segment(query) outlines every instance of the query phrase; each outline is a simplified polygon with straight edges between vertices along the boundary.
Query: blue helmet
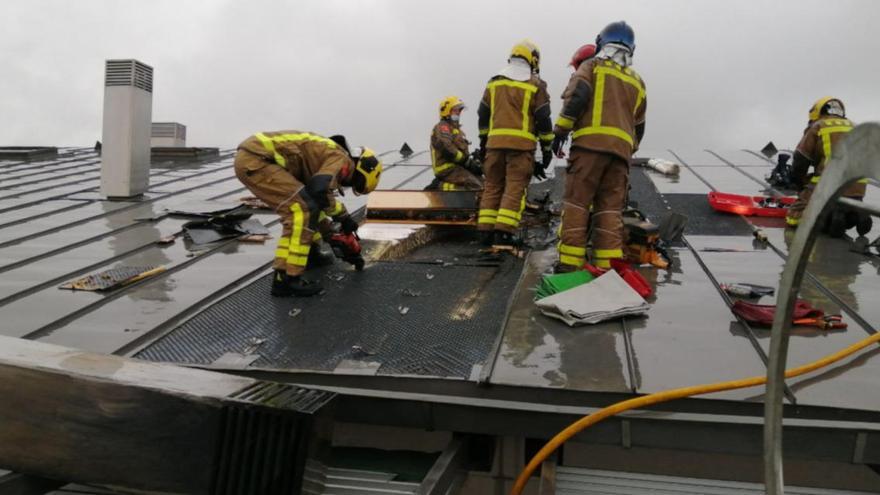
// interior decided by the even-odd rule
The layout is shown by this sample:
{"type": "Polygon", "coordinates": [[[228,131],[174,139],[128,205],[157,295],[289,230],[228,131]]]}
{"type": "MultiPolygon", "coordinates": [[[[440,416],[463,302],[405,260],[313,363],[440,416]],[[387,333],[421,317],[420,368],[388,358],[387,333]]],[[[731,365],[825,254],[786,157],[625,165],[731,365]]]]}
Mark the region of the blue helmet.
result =
{"type": "Polygon", "coordinates": [[[597,51],[601,50],[607,43],[619,43],[629,48],[632,53],[635,49],[635,37],[633,29],[624,21],[618,21],[609,24],[600,32],[596,39],[597,51]]]}

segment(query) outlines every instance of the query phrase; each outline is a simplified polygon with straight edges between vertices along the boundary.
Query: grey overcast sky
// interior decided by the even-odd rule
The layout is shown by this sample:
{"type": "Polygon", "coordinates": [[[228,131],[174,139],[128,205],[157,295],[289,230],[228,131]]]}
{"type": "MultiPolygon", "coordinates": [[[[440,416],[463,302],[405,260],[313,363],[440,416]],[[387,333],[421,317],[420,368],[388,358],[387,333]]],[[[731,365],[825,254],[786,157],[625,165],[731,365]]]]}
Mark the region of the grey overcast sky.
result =
{"type": "Polygon", "coordinates": [[[771,138],[779,147],[796,145],[812,102],[825,94],[841,97],[854,121],[880,120],[880,38],[876,33],[880,2],[871,0],[728,0],[630,1],[518,0],[425,2],[400,0],[351,1],[209,0],[3,0],[0,4],[0,145],[91,145],[101,134],[104,59],[133,57],[154,67],[153,121],[178,121],[188,126],[188,145],[232,146],[259,130],[296,129],[348,134],[350,142],[386,151],[405,141],[424,148],[442,96],[456,93],[470,105],[463,117],[467,133],[476,135],[476,108],[487,79],[505,63],[510,46],[526,36],[536,42],[542,50],[542,73],[552,95],[554,118],[561,105],[559,98],[571,71],[565,66],[576,47],[591,41],[607,22],[624,19],[635,28],[637,48],[633,65],[646,81],[648,96],[647,135],[642,149],[760,147],[771,138]]]}

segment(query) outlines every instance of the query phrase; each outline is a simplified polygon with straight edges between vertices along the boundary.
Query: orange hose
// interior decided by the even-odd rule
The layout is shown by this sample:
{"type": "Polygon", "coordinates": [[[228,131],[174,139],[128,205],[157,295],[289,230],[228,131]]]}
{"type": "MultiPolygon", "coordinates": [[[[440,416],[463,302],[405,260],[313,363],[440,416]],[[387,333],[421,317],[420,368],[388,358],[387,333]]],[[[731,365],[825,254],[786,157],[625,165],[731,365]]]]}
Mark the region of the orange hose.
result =
{"type": "MultiPolygon", "coordinates": [[[[551,439],[530,461],[519,475],[511,491],[511,495],[520,495],[533,472],[554,452],[563,444],[577,434],[589,427],[609,417],[634,409],[688,397],[744,388],[765,384],[767,380],[766,375],[738,380],[686,387],[659,392],[627,400],[611,405],[580,419],[567,427],[551,439]]],[[[877,333],[842,350],[805,365],[785,371],[785,379],[802,375],[830,365],[880,341],[880,333],[877,333]]]]}

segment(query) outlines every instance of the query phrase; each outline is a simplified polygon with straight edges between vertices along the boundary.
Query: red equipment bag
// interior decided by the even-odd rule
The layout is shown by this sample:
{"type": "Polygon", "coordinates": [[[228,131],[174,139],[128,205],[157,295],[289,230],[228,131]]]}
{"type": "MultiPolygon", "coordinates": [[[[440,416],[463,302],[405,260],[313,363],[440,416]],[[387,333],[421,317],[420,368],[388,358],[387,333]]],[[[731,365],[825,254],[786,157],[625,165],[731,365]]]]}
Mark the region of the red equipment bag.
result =
{"type": "MultiPolygon", "coordinates": [[[[653,293],[653,289],[646,279],[626,261],[622,259],[611,259],[610,262],[612,267],[630,287],[634,289],[642,298],[650,297],[653,293]]],[[[594,276],[598,277],[607,272],[607,269],[600,268],[586,263],[583,267],[594,276]]]]}
{"type": "MultiPolygon", "coordinates": [[[[739,316],[749,323],[764,326],[772,326],[773,320],[777,307],[776,305],[763,305],[746,302],[742,300],[736,300],[731,308],[733,313],[739,316]]],[[[796,320],[806,318],[820,318],[824,316],[824,312],[822,310],[812,307],[808,302],[798,299],[795,304],[793,319],[796,320]]]]}

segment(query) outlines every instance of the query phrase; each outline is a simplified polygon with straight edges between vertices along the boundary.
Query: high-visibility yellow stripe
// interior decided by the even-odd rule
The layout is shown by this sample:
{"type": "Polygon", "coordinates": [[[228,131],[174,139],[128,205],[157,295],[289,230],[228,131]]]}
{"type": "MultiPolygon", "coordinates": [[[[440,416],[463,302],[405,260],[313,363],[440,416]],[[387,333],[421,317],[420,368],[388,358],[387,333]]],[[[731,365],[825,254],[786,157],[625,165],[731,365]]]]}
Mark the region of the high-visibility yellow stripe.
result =
{"type": "Polygon", "coordinates": [[[461,161],[464,155],[462,151],[458,150],[456,154],[454,160],[456,163],[461,161]]]}
{"type": "Polygon", "coordinates": [[[483,224],[495,224],[497,216],[497,210],[491,209],[481,209],[478,213],[478,223],[483,224]]]}
{"type": "Polygon", "coordinates": [[[287,249],[288,245],[289,247],[290,239],[287,237],[280,237],[278,243],[278,247],[281,248],[287,249]]]}
{"type": "MultiPolygon", "coordinates": [[[[287,259],[288,264],[300,265],[298,262],[291,261],[291,259],[299,260],[299,258],[307,256],[296,256],[299,255],[308,255],[311,245],[310,243],[304,245],[300,243],[304,228],[304,215],[302,207],[299,203],[293,203],[290,207],[292,215],[292,233],[289,239],[289,247],[290,255],[287,259]]],[[[305,266],[305,260],[300,266],[305,266]]]]}
{"type": "Polygon", "coordinates": [[[555,125],[560,127],[564,129],[570,129],[574,126],[574,121],[571,119],[564,117],[560,115],[557,119],[555,125]]]}
{"type": "MultiPolygon", "coordinates": [[[[334,201],[334,205],[330,207],[328,213],[324,216],[328,215],[334,217],[340,215],[344,213],[345,209],[344,205],[339,201],[334,201]]],[[[321,212],[319,215],[319,223],[322,219],[320,215],[325,212],[321,212]]]]}
{"type": "Polygon", "coordinates": [[[322,234],[319,232],[315,232],[313,235],[312,239],[312,243],[320,242],[322,239],[322,234]]]}
{"type": "Polygon", "coordinates": [[[436,176],[454,167],[456,165],[452,163],[445,163],[437,166],[432,167],[434,172],[436,176]]]}
{"type": "Polygon", "coordinates": [[[442,190],[445,191],[453,191],[457,190],[457,188],[456,184],[446,182],[442,182],[442,190]]]}
{"type": "MultiPolygon", "coordinates": [[[[529,105],[533,94],[537,92],[537,86],[528,83],[503,79],[490,82],[487,87],[490,93],[490,117],[489,128],[487,132],[487,136],[511,136],[524,138],[536,142],[537,138],[530,130],[529,105]],[[522,125],[520,129],[508,128],[494,128],[495,102],[496,87],[503,86],[518,88],[524,90],[524,95],[522,113],[522,125]]],[[[481,129],[480,135],[484,135],[481,129]]]]}
{"type": "Polygon", "coordinates": [[[548,133],[544,133],[539,135],[539,139],[543,142],[549,142],[553,140],[555,136],[552,132],[548,133]]]}
{"type": "Polygon", "coordinates": [[[320,211],[318,217],[318,223],[320,223],[329,220],[330,218],[324,211],[320,211]]]}
{"type": "Polygon", "coordinates": [[[572,138],[575,139],[578,137],[586,135],[594,135],[596,134],[607,135],[619,138],[625,141],[631,145],[633,145],[634,141],[631,135],[621,129],[608,126],[591,127],[593,126],[579,129],[572,134],[572,138]]]}
{"type": "Polygon", "coordinates": [[[521,137],[527,139],[531,141],[537,142],[537,137],[533,134],[529,132],[516,129],[500,128],[502,129],[494,129],[489,132],[489,136],[512,136],[521,137]]]}
{"type": "Polygon", "coordinates": [[[530,83],[510,80],[506,79],[497,79],[499,80],[491,81],[488,85],[490,91],[499,86],[515,87],[523,90],[528,93],[533,93],[537,92],[538,88],[534,85],[530,83]]]}
{"type": "Polygon", "coordinates": [[[594,261],[594,265],[597,267],[602,268],[610,268],[611,264],[609,259],[599,258],[594,261]]]}
{"type": "Polygon", "coordinates": [[[286,249],[279,248],[275,250],[275,257],[277,258],[281,258],[286,259],[289,255],[289,251],[286,249]]]}
{"type": "Polygon", "coordinates": [[[604,72],[598,72],[597,70],[596,86],[594,90],[594,103],[591,127],[597,127],[601,126],[601,122],[604,104],[604,89],[606,76],[604,72]]]}
{"type": "Polygon", "coordinates": [[[303,267],[307,265],[308,257],[306,256],[288,256],[286,259],[286,263],[292,265],[299,266],[303,266],[303,267]]]}
{"type": "Polygon", "coordinates": [[[597,258],[602,258],[606,259],[613,258],[623,258],[623,253],[622,249],[594,249],[594,253],[597,258]]]}
{"type": "Polygon", "coordinates": [[[266,150],[273,154],[276,163],[282,167],[286,167],[286,159],[280,154],[276,150],[275,146],[274,141],[263,133],[258,133],[255,135],[266,150]]]}
{"type": "Polygon", "coordinates": [[[515,228],[519,226],[519,221],[516,219],[509,218],[504,216],[500,216],[496,218],[496,223],[501,224],[503,224],[511,226],[515,228]]]}
{"type": "Polygon", "coordinates": [[[560,263],[567,265],[571,265],[574,266],[579,267],[583,266],[586,260],[582,257],[578,257],[560,254],[559,259],[560,263]]]}
{"type": "Polygon", "coordinates": [[[309,133],[299,133],[275,135],[270,137],[263,133],[254,134],[265,149],[273,154],[277,164],[286,167],[286,159],[276,151],[275,143],[279,143],[301,141],[313,141],[323,143],[333,150],[338,145],[330,139],[309,133]]]}
{"type": "Polygon", "coordinates": [[[818,176],[814,175],[811,179],[811,183],[816,184],[818,184],[821,176],[818,176]]]}
{"type": "Polygon", "coordinates": [[[797,226],[799,223],[799,218],[795,218],[786,216],[786,223],[790,226],[797,226]]]}
{"type": "Polygon", "coordinates": [[[489,131],[488,127],[483,129],[479,129],[478,135],[480,136],[484,136],[488,135],[489,131]]]}
{"type": "Polygon", "coordinates": [[[566,254],[581,257],[586,257],[586,248],[582,247],[574,246],[561,243],[558,246],[558,251],[563,254],[566,254]]]}
{"type": "Polygon", "coordinates": [[[832,151],[831,134],[837,133],[850,132],[853,127],[846,125],[836,126],[825,127],[819,130],[818,134],[821,139],[823,148],[823,155],[824,155],[822,164],[825,165],[830,158],[832,151]]]}
{"type": "Polygon", "coordinates": [[[643,84],[636,78],[626,74],[613,67],[597,67],[595,72],[606,74],[617,78],[635,87],[638,93],[633,113],[637,111],[646,94],[643,84]]]}
{"type": "Polygon", "coordinates": [[[520,220],[522,216],[521,211],[513,210],[502,208],[498,210],[498,216],[505,216],[519,220],[520,220]]]}

